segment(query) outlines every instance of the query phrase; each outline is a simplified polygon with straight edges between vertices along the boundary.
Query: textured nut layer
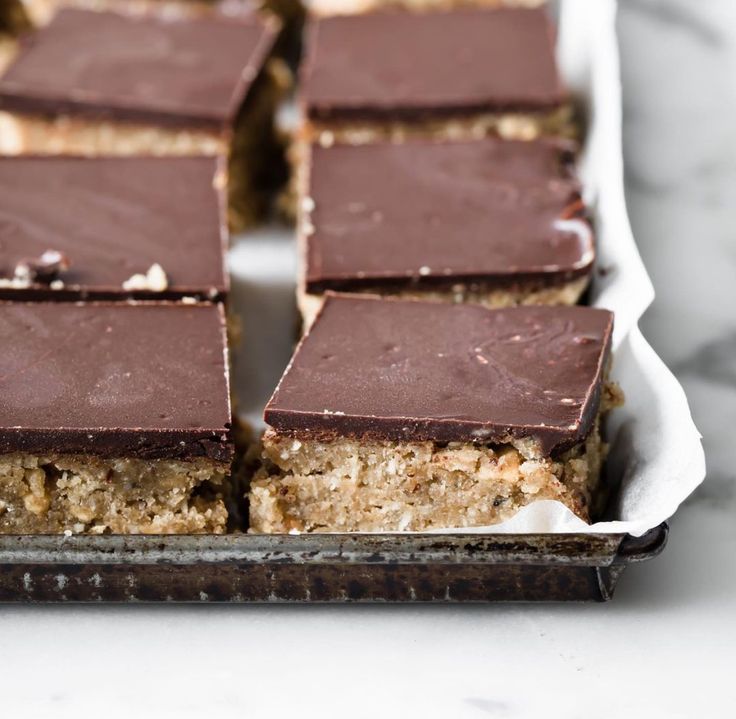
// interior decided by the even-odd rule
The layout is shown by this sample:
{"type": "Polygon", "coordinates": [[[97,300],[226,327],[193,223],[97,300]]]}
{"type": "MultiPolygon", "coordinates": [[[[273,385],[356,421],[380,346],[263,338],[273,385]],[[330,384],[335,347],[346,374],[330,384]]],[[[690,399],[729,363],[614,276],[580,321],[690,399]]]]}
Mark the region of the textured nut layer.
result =
{"type": "MultiPolygon", "coordinates": [[[[484,289],[480,285],[459,283],[446,290],[419,290],[415,289],[384,291],[378,288],[363,291],[364,294],[376,294],[385,297],[431,301],[478,304],[492,308],[499,308],[523,305],[575,305],[589,284],[589,278],[582,277],[558,286],[531,288],[516,287],[492,290],[484,289]]],[[[302,318],[304,332],[311,326],[322,304],[324,296],[305,292],[301,287],[297,292],[297,302],[302,318]]]]}
{"type": "Polygon", "coordinates": [[[221,533],[225,531],[228,515],[225,504],[229,466],[206,459],[188,461],[121,459],[102,459],[90,456],[70,455],[36,456],[21,454],[0,455],[0,533],[24,534],[65,532],[101,534],[105,533],[142,534],[221,533]]]}
{"type": "Polygon", "coordinates": [[[4,154],[65,154],[126,156],[140,154],[171,155],[189,155],[194,154],[215,155],[227,152],[227,144],[217,133],[205,130],[189,129],[175,129],[142,124],[88,119],[63,115],[51,117],[0,112],[0,125],[3,129],[3,134],[0,138],[0,151],[4,154]]]}
{"type": "Polygon", "coordinates": [[[262,465],[256,473],[250,487],[250,531],[264,533],[382,531],[422,531],[435,528],[480,526],[502,522],[533,501],[544,499],[559,500],[585,521],[592,520],[604,495],[599,491],[601,468],[608,448],[600,438],[600,420],[611,409],[624,401],[620,389],[613,383],[605,384],[598,419],[587,440],[557,458],[533,458],[522,446],[461,443],[440,444],[429,442],[403,443],[341,439],[329,442],[286,436],[269,429],[263,437],[262,465]]]}
{"type": "Polygon", "coordinates": [[[329,146],[337,142],[357,145],[380,141],[400,142],[408,138],[431,138],[441,140],[469,140],[492,136],[498,136],[504,139],[529,141],[545,136],[577,138],[578,128],[574,120],[574,114],[571,106],[565,105],[551,112],[541,114],[527,113],[486,113],[440,119],[412,121],[326,121],[310,120],[304,124],[305,140],[317,142],[323,146],[329,146]]]}
{"type": "Polygon", "coordinates": [[[280,436],[269,431],[264,438],[264,454],[271,466],[260,470],[250,487],[250,531],[267,533],[301,532],[420,531],[434,528],[476,526],[497,523],[512,516],[522,507],[537,499],[554,499],[563,503],[584,520],[589,521],[591,501],[597,485],[605,448],[596,429],[584,444],[559,459],[526,460],[519,451],[510,446],[492,447],[467,443],[453,443],[443,446],[429,442],[407,443],[336,441],[329,444],[280,436]]]}

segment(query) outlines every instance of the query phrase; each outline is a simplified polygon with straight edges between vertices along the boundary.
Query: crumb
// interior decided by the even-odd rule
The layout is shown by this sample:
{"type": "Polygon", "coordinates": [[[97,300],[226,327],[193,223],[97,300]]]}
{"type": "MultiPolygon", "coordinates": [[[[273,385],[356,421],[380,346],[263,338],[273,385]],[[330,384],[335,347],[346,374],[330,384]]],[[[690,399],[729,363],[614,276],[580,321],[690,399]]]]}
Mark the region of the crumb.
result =
{"type": "Polygon", "coordinates": [[[20,260],[14,270],[14,278],[29,285],[33,283],[50,284],[57,280],[60,274],[68,270],[70,263],[67,257],[57,250],[50,249],[43,252],[39,257],[20,260]]]}
{"type": "Polygon", "coordinates": [[[166,274],[163,269],[158,263],[154,263],[148,270],[146,274],[135,274],[122,284],[123,290],[145,290],[157,292],[162,292],[168,288],[168,280],[166,274]]]}
{"type": "Polygon", "coordinates": [[[30,287],[31,283],[29,278],[21,279],[23,278],[14,277],[12,278],[4,278],[0,279],[0,289],[26,289],[30,287]]]}

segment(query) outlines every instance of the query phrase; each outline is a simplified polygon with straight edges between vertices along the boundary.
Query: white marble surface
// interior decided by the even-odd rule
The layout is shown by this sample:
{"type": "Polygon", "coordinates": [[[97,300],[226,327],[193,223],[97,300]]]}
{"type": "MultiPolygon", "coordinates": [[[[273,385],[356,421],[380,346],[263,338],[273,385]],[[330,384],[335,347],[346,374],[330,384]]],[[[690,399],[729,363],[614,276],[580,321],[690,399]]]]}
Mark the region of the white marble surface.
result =
{"type": "Polygon", "coordinates": [[[731,0],[622,0],[620,23],[625,94],[625,129],[628,193],[633,226],[659,295],[643,324],[647,336],[684,382],[706,441],[710,478],[673,520],[670,546],[658,560],[628,570],[613,602],[606,605],[447,607],[182,607],[5,607],[0,609],[0,716],[18,718],[89,716],[264,717],[581,717],[733,717],[732,679],[736,658],[736,500],[732,430],[736,416],[736,220],[731,199],[736,188],[736,4],[731,0]]]}

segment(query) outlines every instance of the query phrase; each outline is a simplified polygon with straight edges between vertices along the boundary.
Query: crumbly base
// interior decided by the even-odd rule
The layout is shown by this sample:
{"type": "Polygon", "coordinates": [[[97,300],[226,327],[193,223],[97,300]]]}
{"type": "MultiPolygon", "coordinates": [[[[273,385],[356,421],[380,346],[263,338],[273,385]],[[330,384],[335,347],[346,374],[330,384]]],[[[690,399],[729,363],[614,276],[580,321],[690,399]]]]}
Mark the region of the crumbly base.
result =
{"type": "Polygon", "coordinates": [[[448,118],[413,121],[396,120],[388,121],[330,121],[308,120],[303,125],[303,139],[328,147],[335,143],[359,145],[380,141],[400,142],[412,138],[428,138],[447,141],[480,139],[490,136],[498,136],[503,139],[531,141],[546,136],[576,138],[579,133],[572,106],[566,104],[552,111],[544,113],[485,113],[448,118]]]}
{"type": "Polygon", "coordinates": [[[57,533],[126,534],[163,534],[224,533],[228,519],[226,503],[229,490],[229,465],[204,458],[188,461],[124,459],[105,459],[81,455],[60,455],[38,456],[23,454],[0,454],[0,533],[11,534],[57,533]]]}
{"type": "MultiPolygon", "coordinates": [[[[589,277],[581,277],[559,285],[533,288],[513,287],[491,290],[475,284],[466,284],[458,283],[447,289],[421,290],[415,289],[384,291],[379,288],[364,290],[359,293],[402,299],[411,299],[442,302],[479,304],[491,308],[498,308],[525,305],[573,305],[577,303],[589,284],[589,277]]],[[[324,300],[324,295],[307,293],[301,286],[297,291],[297,302],[302,319],[303,330],[306,331],[312,324],[324,300]]]]}
{"type": "Polygon", "coordinates": [[[0,112],[0,153],[8,155],[33,154],[71,154],[92,156],[103,155],[123,156],[150,154],[167,156],[196,154],[215,155],[225,153],[228,145],[219,134],[212,131],[189,128],[183,129],[161,127],[137,123],[118,122],[111,120],[94,120],[70,115],[47,116],[0,112]]]}
{"type": "Polygon", "coordinates": [[[482,526],[504,521],[533,501],[545,499],[558,500],[588,523],[599,511],[602,498],[600,475],[607,448],[600,435],[600,417],[623,400],[619,388],[609,383],[603,393],[599,418],[585,441],[556,458],[534,456],[523,443],[495,445],[465,442],[439,443],[427,442],[365,442],[344,438],[328,442],[281,434],[268,429],[263,438],[262,465],[255,474],[249,493],[250,531],[264,533],[311,532],[357,532],[422,531],[439,528],[482,526]]]}
{"type": "Polygon", "coordinates": [[[523,506],[540,499],[559,500],[583,519],[589,522],[591,498],[597,486],[600,466],[606,450],[596,430],[583,446],[576,448],[559,460],[528,460],[512,446],[493,447],[466,443],[453,443],[443,446],[431,442],[413,443],[374,442],[365,444],[347,439],[328,443],[297,439],[268,432],[264,438],[264,454],[270,465],[257,473],[250,490],[250,531],[263,533],[420,531],[436,528],[477,526],[497,523],[511,517],[523,506]]]}

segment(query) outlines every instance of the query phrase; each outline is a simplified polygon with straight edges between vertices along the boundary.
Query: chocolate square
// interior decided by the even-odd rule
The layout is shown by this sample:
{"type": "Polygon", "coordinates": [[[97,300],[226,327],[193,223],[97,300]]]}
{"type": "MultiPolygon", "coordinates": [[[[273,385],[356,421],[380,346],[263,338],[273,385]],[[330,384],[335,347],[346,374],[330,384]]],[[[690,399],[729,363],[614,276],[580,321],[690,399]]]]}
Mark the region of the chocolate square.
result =
{"type": "Polygon", "coordinates": [[[26,39],[18,56],[0,80],[0,108],[19,112],[57,115],[67,113],[160,125],[193,126],[222,130],[231,124],[275,40],[277,27],[256,15],[231,17],[215,16],[171,19],[156,15],[131,15],[67,8],[58,12],[49,24],[26,39]]]}
{"type": "Polygon", "coordinates": [[[28,157],[0,157],[0,299],[73,299],[180,298],[186,296],[223,300],[229,288],[224,258],[227,242],[223,160],[211,157],[131,158],[28,157]],[[166,275],[166,286],[156,289],[131,287],[130,277],[144,274],[157,263],[166,275]],[[69,269],[59,272],[43,263],[48,251],[60,256],[69,269]]]}
{"type": "Polygon", "coordinates": [[[220,305],[65,303],[0,303],[0,454],[22,452],[33,454],[89,454],[103,457],[187,459],[205,457],[227,462],[232,456],[230,396],[224,313],[220,305]]]}
{"type": "Polygon", "coordinates": [[[559,285],[590,273],[595,256],[592,230],[583,213],[580,185],[573,172],[573,149],[571,144],[549,140],[527,142],[488,140],[449,143],[414,140],[398,144],[388,142],[358,146],[312,147],[301,228],[306,247],[305,276],[307,292],[366,288],[449,287],[458,282],[481,282],[485,287],[559,285]]]}
{"type": "Polygon", "coordinates": [[[499,111],[547,111],[557,108],[566,97],[555,62],[552,25],[544,9],[495,9],[459,9],[443,12],[381,12],[370,14],[319,18],[312,22],[307,38],[308,51],[303,71],[303,100],[307,115],[315,119],[425,119],[441,116],[499,111]]]}

